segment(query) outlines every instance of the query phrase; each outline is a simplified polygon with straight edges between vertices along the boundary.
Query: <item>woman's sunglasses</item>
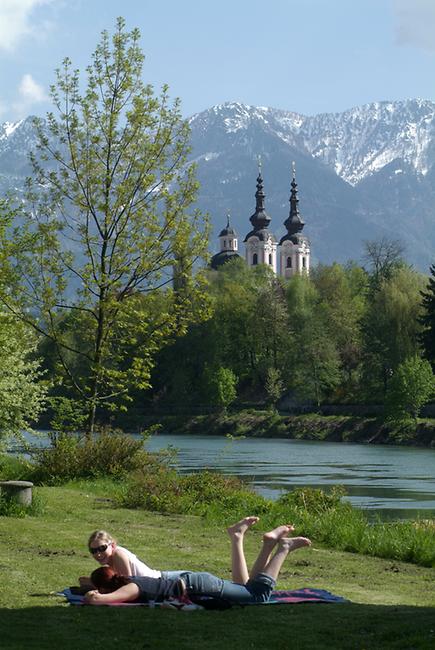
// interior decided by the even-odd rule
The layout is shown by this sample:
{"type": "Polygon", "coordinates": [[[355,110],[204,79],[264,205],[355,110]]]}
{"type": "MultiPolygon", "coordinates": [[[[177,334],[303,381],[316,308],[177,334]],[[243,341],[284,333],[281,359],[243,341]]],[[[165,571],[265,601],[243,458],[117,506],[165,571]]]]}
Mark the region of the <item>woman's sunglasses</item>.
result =
{"type": "Polygon", "coordinates": [[[104,553],[107,549],[110,544],[111,543],[107,544],[104,544],[97,547],[89,547],[89,550],[92,555],[96,555],[98,553],[104,553]]]}

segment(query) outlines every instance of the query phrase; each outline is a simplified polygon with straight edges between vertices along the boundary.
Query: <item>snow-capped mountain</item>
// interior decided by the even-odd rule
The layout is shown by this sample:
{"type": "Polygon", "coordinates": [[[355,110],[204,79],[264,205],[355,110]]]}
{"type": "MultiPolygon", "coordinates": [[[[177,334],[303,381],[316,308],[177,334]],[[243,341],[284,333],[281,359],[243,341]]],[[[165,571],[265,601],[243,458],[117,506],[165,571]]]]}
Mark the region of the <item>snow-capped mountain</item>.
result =
{"type": "Polygon", "coordinates": [[[242,239],[249,229],[248,216],[253,212],[257,158],[261,154],[266,196],[266,207],[272,219],[271,227],[279,237],[283,232],[283,223],[288,213],[291,162],[295,160],[301,212],[306,222],[305,232],[311,239],[314,258],[323,262],[342,261],[352,258],[360,260],[364,250],[364,241],[384,236],[401,240],[405,246],[407,259],[425,271],[435,256],[435,103],[419,99],[397,102],[379,102],[337,113],[308,116],[276,109],[231,103],[216,106],[191,118],[193,157],[198,166],[198,176],[201,182],[200,208],[210,211],[217,228],[224,223],[226,211],[231,210],[233,223],[242,239]]]}
{"type": "Polygon", "coordinates": [[[321,114],[310,117],[295,113],[271,108],[246,106],[238,103],[229,103],[217,106],[192,117],[190,121],[192,128],[208,132],[212,127],[227,135],[246,131],[255,126],[277,136],[286,144],[303,149],[335,171],[337,175],[350,184],[355,186],[367,176],[378,171],[396,159],[402,159],[413,167],[417,173],[425,174],[435,161],[432,143],[435,135],[435,103],[417,99],[398,102],[379,102],[333,114],[321,114]]]}
{"type": "Polygon", "coordinates": [[[400,102],[382,102],[352,109],[340,114],[325,114],[305,119],[299,130],[305,145],[313,156],[333,168],[338,175],[352,185],[357,185],[365,178],[378,171],[395,160],[400,159],[407,163],[419,174],[426,174],[435,161],[432,141],[435,134],[435,103],[418,99],[400,102]]]}
{"type": "MultiPolygon", "coordinates": [[[[254,210],[258,156],[261,156],[267,210],[272,219],[271,228],[278,237],[284,232],[283,223],[288,215],[291,163],[295,160],[301,212],[306,223],[305,232],[311,240],[314,260],[325,262],[361,259],[365,241],[385,236],[402,240],[406,247],[407,259],[424,271],[435,259],[435,103],[418,99],[397,102],[379,102],[337,113],[308,116],[283,110],[232,103],[215,106],[190,118],[192,137],[191,159],[197,163],[197,174],[201,185],[197,206],[209,213],[215,229],[210,248],[215,252],[217,245],[216,236],[226,220],[228,209],[241,242],[250,228],[249,217],[254,210]]],[[[21,122],[0,125],[0,192],[10,189],[19,191],[29,170],[27,156],[35,141],[31,118],[21,122]]]]}
{"type": "Polygon", "coordinates": [[[28,118],[14,123],[6,122],[0,125],[0,195],[2,195],[7,191],[21,192],[22,191],[25,178],[30,174],[31,168],[29,162],[29,152],[36,147],[36,140],[34,127],[32,118],[28,118]]]}

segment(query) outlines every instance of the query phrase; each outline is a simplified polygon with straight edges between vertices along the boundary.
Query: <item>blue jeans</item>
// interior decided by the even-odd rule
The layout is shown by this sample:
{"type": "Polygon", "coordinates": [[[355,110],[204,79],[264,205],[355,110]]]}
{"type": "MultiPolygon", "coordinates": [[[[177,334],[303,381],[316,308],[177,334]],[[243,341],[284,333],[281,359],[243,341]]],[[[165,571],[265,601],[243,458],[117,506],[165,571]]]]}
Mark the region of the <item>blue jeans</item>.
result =
{"type": "Polygon", "coordinates": [[[183,570],[173,570],[169,571],[161,571],[161,574],[163,579],[176,580],[180,578],[182,574],[184,574],[189,571],[183,570]]]}
{"type": "MultiPolygon", "coordinates": [[[[243,604],[261,602],[267,602],[275,585],[275,581],[270,576],[260,573],[253,579],[248,581],[246,585],[239,585],[205,572],[182,572],[181,576],[185,584],[188,596],[193,599],[205,597],[221,600],[236,604],[243,604]]],[[[140,590],[140,600],[145,601],[153,600],[158,601],[171,597],[179,595],[179,579],[173,579],[161,576],[163,578],[135,577],[131,578],[131,582],[136,583],[140,590]]]]}
{"type": "Polygon", "coordinates": [[[244,585],[237,584],[217,577],[209,573],[203,572],[187,572],[181,576],[186,585],[188,597],[194,599],[202,596],[220,599],[236,604],[243,604],[263,602],[267,602],[276,583],[271,577],[263,573],[258,574],[255,578],[251,579],[244,585]]]}

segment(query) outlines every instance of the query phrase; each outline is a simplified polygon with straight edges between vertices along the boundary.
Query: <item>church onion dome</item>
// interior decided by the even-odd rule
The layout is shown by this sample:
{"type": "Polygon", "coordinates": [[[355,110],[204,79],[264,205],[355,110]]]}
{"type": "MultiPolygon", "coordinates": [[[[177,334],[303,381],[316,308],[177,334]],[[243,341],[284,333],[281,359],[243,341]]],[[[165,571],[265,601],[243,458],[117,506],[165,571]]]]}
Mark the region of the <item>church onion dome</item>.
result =
{"type": "Polygon", "coordinates": [[[233,227],[230,224],[230,218],[228,213],[227,218],[227,224],[225,228],[220,232],[219,237],[225,237],[229,236],[233,237],[237,237],[237,234],[233,227]]]}
{"type": "Polygon", "coordinates": [[[219,252],[212,257],[210,263],[211,268],[216,270],[231,259],[240,258],[237,252],[229,250],[225,250],[219,252]]]}
{"type": "Polygon", "coordinates": [[[276,243],[276,239],[272,232],[266,228],[263,228],[259,230],[255,230],[255,229],[248,233],[244,241],[246,242],[249,238],[253,237],[257,237],[260,241],[265,241],[269,239],[272,243],[276,243]]]}
{"type": "Polygon", "coordinates": [[[263,180],[260,170],[257,179],[257,189],[255,194],[256,200],[256,208],[254,214],[249,218],[253,226],[253,230],[246,237],[244,241],[246,242],[248,238],[254,234],[257,235],[257,231],[266,230],[270,223],[271,219],[267,213],[266,213],[264,205],[265,195],[263,188],[263,180]]]}
{"type": "Polygon", "coordinates": [[[298,206],[299,200],[297,197],[297,184],[295,178],[295,168],[293,163],[293,175],[291,185],[291,193],[289,201],[290,203],[290,209],[289,216],[284,223],[288,233],[282,237],[279,243],[280,245],[285,241],[291,240],[294,243],[301,243],[304,241],[308,241],[306,237],[300,234],[304,227],[305,223],[300,216],[298,206]]]}
{"type": "Polygon", "coordinates": [[[310,243],[308,237],[299,233],[295,233],[294,235],[290,235],[288,234],[282,237],[279,243],[280,247],[284,242],[289,241],[296,245],[301,245],[305,243],[309,246],[310,243]]]}
{"type": "Polygon", "coordinates": [[[219,237],[223,237],[228,236],[237,237],[237,234],[235,230],[231,227],[232,226],[224,228],[219,234],[219,237]]]}

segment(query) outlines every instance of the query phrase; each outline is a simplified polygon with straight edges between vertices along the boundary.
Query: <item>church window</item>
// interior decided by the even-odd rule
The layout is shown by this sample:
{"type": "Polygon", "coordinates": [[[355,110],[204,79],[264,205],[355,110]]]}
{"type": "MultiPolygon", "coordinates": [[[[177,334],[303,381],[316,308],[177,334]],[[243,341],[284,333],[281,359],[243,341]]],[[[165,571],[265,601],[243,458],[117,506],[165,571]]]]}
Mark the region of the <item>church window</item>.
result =
{"type": "Polygon", "coordinates": [[[286,264],[287,268],[292,268],[292,261],[291,257],[287,257],[287,262],[286,264]]]}
{"type": "Polygon", "coordinates": [[[226,240],[224,240],[224,248],[226,248],[226,240]]]}
{"type": "Polygon", "coordinates": [[[258,263],[258,257],[257,253],[255,253],[253,254],[252,263],[253,265],[257,265],[258,263]]]}
{"type": "Polygon", "coordinates": [[[269,265],[272,265],[272,254],[269,254],[269,265]]]}
{"type": "Polygon", "coordinates": [[[306,268],[306,258],[304,257],[302,257],[302,267],[305,268],[306,268]]]}

